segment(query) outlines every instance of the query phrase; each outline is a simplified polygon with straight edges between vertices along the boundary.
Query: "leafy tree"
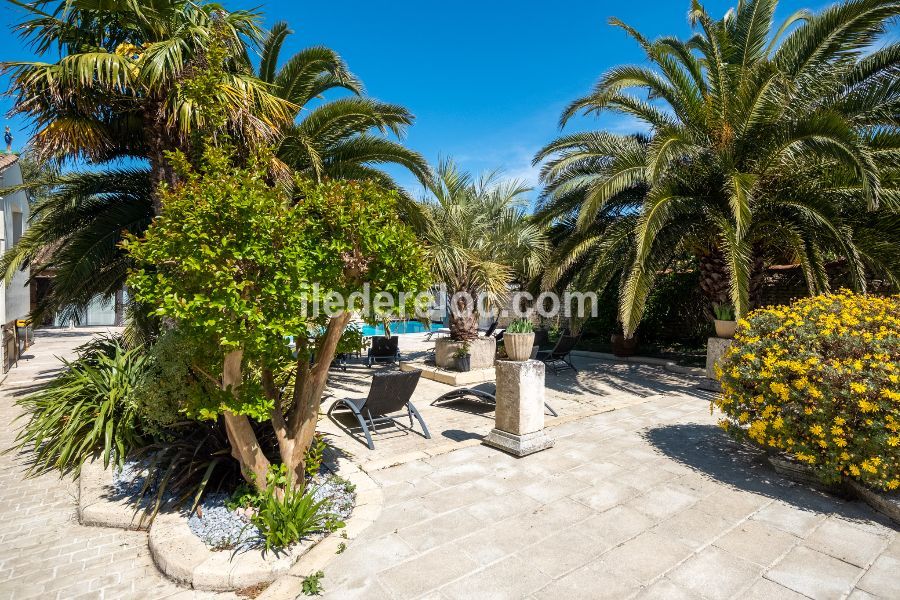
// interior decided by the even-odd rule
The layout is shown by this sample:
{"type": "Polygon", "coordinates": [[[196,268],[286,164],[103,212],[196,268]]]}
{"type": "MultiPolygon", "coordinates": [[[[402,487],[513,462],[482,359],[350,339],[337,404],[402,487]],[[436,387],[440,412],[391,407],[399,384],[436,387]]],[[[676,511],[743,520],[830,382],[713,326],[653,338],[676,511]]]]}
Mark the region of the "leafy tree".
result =
{"type": "Polygon", "coordinates": [[[399,300],[401,292],[417,292],[429,283],[422,252],[413,231],[397,221],[397,193],[384,190],[372,182],[298,181],[293,196],[266,181],[266,158],[254,158],[246,167],[235,166],[231,154],[209,147],[200,169],[192,169],[181,154],[174,157],[182,182],[163,191],[163,212],[148,228],[143,238],[131,237],[125,247],[140,266],[127,280],[138,300],[156,308],[156,315],[172,320],[182,333],[211,343],[225,355],[220,372],[208,375],[223,391],[206,410],[207,416],[223,415],[233,455],[240,463],[246,479],[262,489],[270,463],[261,449],[250,419],[269,420],[276,434],[281,460],[297,483],[304,481],[304,458],[313,438],[328,370],[352,312],[363,308],[350,295],[369,283],[372,293],[387,292],[399,300]],[[323,310],[332,294],[338,294],[349,302],[332,313],[312,310],[318,301],[323,310]],[[285,341],[288,335],[296,340],[296,358],[285,341]]]}
{"type": "MultiPolygon", "coordinates": [[[[462,171],[451,161],[444,161],[438,166],[437,175],[429,187],[431,194],[424,202],[428,218],[423,238],[427,241],[434,279],[445,284],[451,297],[458,293],[466,293],[473,299],[485,293],[489,302],[496,304],[507,297],[510,284],[537,276],[547,256],[548,242],[543,229],[526,215],[527,200],[524,196],[530,189],[519,181],[500,181],[498,171],[486,173],[476,180],[462,171]]],[[[450,313],[451,339],[463,341],[477,338],[477,315],[465,303],[465,299],[459,296],[450,313]]]]}
{"type": "Polygon", "coordinates": [[[900,14],[900,2],[883,0],[848,0],[815,13],[801,10],[779,25],[774,22],[777,0],[745,0],[717,21],[695,0],[689,15],[696,32],[688,41],[666,36],[653,41],[614,19],[643,48],[649,66],[619,66],[604,74],[591,93],[573,102],[562,115],[562,126],[574,115],[611,111],[635,117],[649,128],[649,136],[622,136],[601,131],[562,136],[537,153],[546,187],[540,216],[558,223],[563,241],[557,249],[545,283],[556,284],[570,280],[603,286],[621,276],[620,317],[627,334],[636,331],[656,275],[686,253],[699,261],[703,288],[714,301],[730,300],[740,317],[750,308],[754,276],[767,262],[790,261],[802,264],[811,294],[828,290],[825,262],[836,257],[846,261],[855,288],[865,290],[867,270],[900,283],[900,178],[898,172],[900,87],[897,83],[900,45],[879,43],[886,26],[900,14]]]}

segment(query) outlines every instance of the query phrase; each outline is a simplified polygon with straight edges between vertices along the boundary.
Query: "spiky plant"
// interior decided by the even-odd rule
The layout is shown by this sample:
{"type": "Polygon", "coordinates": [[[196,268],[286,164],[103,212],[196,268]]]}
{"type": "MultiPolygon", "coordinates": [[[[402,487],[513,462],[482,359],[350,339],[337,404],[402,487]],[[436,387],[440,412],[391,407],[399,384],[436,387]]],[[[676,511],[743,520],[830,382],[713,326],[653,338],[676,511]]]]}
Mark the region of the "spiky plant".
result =
{"type": "MultiPolygon", "coordinates": [[[[488,172],[476,180],[448,160],[439,163],[436,176],[429,188],[431,195],[424,203],[428,220],[424,234],[435,279],[447,285],[449,296],[465,292],[473,300],[486,293],[488,302],[495,305],[507,297],[510,285],[516,281],[526,281],[539,273],[546,259],[548,248],[548,241],[542,227],[524,212],[527,201],[524,196],[530,189],[520,181],[500,179],[500,172],[488,172]]],[[[451,339],[465,341],[477,338],[477,314],[466,309],[460,297],[460,303],[450,308],[451,339]]]]}
{"type": "Polygon", "coordinates": [[[692,254],[702,265],[704,288],[715,299],[721,299],[723,284],[739,317],[749,309],[754,266],[774,261],[792,261],[802,265],[811,294],[829,289],[825,263],[837,257],[847,262],[853,286],[865,290],[867,270],[900,283],[900,132],[898,128],[900,44],[881,42],[886,26],[900,14],[900,2],[881,0],[848,0],[815,13],[800,11],[779,24],[774,21],[777,0],[743,0],[721,19],[715,20],[694,0],[689,16],[696,33],[686,41],[666,36],[653,41],[614,19],[644,50],[648,66],[616,66],[603,76],[590,94],[573,102],[562,115],[561,126],[576,114],[621,113],[638,119],[650,130],[646,138],[591,131],[560,137],[537,154],[546,186],[542,218],[569,224],[574,235],[558,248],[550,276],[603,285],[621,275],[620,317],[627,335],[636,331],[656,275],[679,257],[692,254]],[[625,266],[604,257],[630,256],[625,266]]]}

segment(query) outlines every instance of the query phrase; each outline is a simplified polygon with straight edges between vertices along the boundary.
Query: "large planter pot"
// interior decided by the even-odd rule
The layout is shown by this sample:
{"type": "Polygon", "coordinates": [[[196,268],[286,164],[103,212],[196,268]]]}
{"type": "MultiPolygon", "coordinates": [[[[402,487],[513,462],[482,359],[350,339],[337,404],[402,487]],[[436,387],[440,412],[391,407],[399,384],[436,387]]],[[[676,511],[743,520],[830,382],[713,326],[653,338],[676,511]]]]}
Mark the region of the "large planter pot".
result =
{"type": "Polygon", "coordinates": [[[458,371],[463,372],[469,372],[471,369],[471,354],[467,354],[464,356],[456,356],[456,366],[458,371]]]}
{"type": "Polygon", "coordinates": [[[509,360],[522,362],[530,359],[531,354],[534,343],[535,335],[532,331],[528,333],[505,333],[503,339],[507,356],[509,360]]]}
{"type": "Polygon", "coordinates": [[[716,319],[714,322],[716,335],[720,338],[725,339],[732,339],[735,335],[737,326],[737,322],[732,320],[727,321],[716,319]]]}
{"type": "Polygon", "coordinates": [[[612,350],[614,355],[620,357],[627,357],[632,356],[637,353],[638,341],[637,336],[626,339],[623,334],[612,334],[611,337],[612,350]]]}
{"type": "MultiPolygon", "coordinates": [[[[470,358],[470,366],[471,370],[490,368],[494,366],[496,351],[496,339],[491,336],[477,338],[468,342],[470,358]]],[[[453,371],[457,370],[456,359],[456,354],[465,343],[446,338],[442,338],[435,341],[435,363],[439,368],[453,371]]]]}

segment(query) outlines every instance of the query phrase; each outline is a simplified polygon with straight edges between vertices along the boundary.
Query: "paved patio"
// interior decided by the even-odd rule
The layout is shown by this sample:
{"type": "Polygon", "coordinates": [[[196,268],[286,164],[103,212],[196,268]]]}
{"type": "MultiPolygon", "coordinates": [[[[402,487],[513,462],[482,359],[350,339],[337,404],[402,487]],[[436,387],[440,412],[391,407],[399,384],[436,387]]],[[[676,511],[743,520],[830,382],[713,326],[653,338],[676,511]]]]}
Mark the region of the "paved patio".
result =
{"type": "MultiPolygon", "coordinates": [[[[782,479],[722,433],[709,413],[708,397],[694,388],[695,380],[644,366],[578,359],[581,374],[548,375],[548,399],[561,416],[547,419],[556,447],[521,460],[476,444],[491,425],[491,413],[470,405],[431,407],[430,403],[449,388],[430,381],[420,383],[415,400],[432,429],[432,441],[408,431],[385,431],[375,436],[376,450],[371,451],[332,420],[321,421],[335,443],[367,467],[384,489],[385,506],[380,518],[326,568],[325,593],[331,599],[480,598],[807,598],[900,598],[900,540],[894,527],[862,503],[843,501],[782,479]]],[[[214,596],[180,588],[160,577],[148,554],[145,533],[79,526],[75,517],[75,486],[51,475],[27,480],[21,475],[27,456],[0,455],[0,598],[201,598],[214,596]]],[[[87,340],[92,332],[42,331],[31,358],[21,363],[0,387],[0,420],[13,421],[12,398],[53,377],[59,365],[54,355],[71,356],[73,347],[87,340]]],[[[364,394],[370,371],[353,365],[345,378],[334,372],[332,394],[364,394]]],[[[421,352],[426,346],[422,339],[404,338],[400,349],[421,352]]],[[[0,447],[11,445],[17,425],[0,430],[0,447]]]]}
{"type": "MultiPolygon", "coordinates": [[[[233,594],[217,595],[186,590],[163,577],[155,567],[148,551],[146,533],[104,528],[80,526],[76,514],[77,486],[68,479],[62,479],[52,474],[26,479],[23,472],[27,465],[28,455],[0,454],[0,600],[52,599],[168,599],[235,598],[233,594]]],[[[72,358],[76,347],[105,329],[81,329],[77,330],[37,330],[35,344],[0,386],[0,421],[6,424],[0,431],[0,451],[12,445],[20,424],[13,421],[19,412],[13,404],[15,398],[35,389],[57,374],[61,365],[57,357],[72,358]]]]}

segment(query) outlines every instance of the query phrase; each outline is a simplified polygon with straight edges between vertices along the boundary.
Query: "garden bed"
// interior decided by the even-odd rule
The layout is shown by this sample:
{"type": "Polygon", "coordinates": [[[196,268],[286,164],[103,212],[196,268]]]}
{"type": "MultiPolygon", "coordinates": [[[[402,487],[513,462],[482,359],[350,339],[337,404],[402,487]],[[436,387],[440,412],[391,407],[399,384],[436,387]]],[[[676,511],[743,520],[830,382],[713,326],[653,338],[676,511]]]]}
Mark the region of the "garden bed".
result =
{"type": "MultiPolygon", "coordinates": [[[[165,507],[149,525],[148,543],[150,552],[159,570],[174,581],[200,590],[227,591],[265,585],[281,578],[297,577],[321,569],[341,547],[371,524],[381,511],[382,496],[377,484],[347,459],[332,457],[325,462],[328,468],[313,479],[321,498],[328,497],[334,502],[333,509],[346,525],[334,532],[321,531],[285,548],[266,551],[259,537],[259,532],[247,519],[247,515],[226,508],[225,503],[229,495],[218,493],[209,494],[194,514],[165,507]]],[[[98,459],[84,465],[79,482],[79,516],[82,524],[130,529],[148,529],[147,522],[140,519],[145,503],[137,507],[126,492],[133,494],[141,489],[138,483],[127,483],[126,477],[112,475],[98,459]]]]}

